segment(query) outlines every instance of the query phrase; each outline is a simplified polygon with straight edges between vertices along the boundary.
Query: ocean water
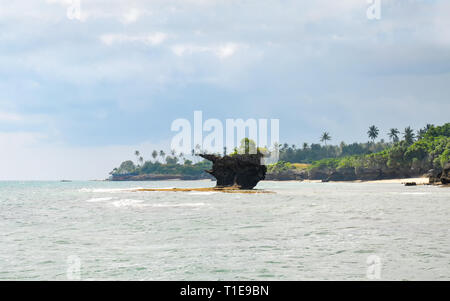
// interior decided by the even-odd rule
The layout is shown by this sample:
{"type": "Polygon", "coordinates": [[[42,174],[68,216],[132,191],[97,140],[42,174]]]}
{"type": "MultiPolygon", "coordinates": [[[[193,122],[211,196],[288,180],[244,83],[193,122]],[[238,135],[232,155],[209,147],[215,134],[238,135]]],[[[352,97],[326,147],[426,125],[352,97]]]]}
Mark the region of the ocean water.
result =
{"type": "Polygon", "coordinates": [[[450,189],[428,186],[406,187],[396,184],[262,182],[256,188],[271,190],[274,194],[230,194],[206,192],[131,192],[132,188],[204,187],[215,186],[211,181],[162,181],[154,182],[0,182],[0,280],[372,280],[450,280],[450,189]]]}

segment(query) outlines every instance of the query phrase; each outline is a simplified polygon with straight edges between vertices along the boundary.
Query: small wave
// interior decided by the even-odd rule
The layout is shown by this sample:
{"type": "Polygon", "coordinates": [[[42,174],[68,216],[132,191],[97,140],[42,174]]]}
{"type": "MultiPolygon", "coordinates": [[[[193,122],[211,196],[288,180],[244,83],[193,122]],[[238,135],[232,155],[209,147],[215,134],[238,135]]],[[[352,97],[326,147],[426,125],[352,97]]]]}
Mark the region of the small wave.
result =
{"type": "Polygon", "coordinates": [[[147,206],[146,204],[141,204],[145,201],[141,200],[127,199],[122,199],[112,202],[111,204],[116,207],[137,207],[139,208],[147,206]]]}
{"type": "Polygon", "coordinates": [[[111,202],[111,204],[115,207],[130,207],[141,208],[145,207],[162,208],[170,208],[191,207],[197,207],[204,206],[207,204],[203,203],[155,203],[151,204],[147,203],[144,203],[144,200],[126,199],[121,199],[111,202]]]}
{"type": "Polygon", "coordinates": [[[100,202],[109,201],[113,199],[112,197],[106,197],[102,198],[93,198],[85,201],[88,202],[100,202]]]}
{"type": "Polygon", "coordinates": [[[426,192],[403,192],[399,194],[404,195],[427,195],[432,193],[426,192]]]}
{"type": "Polygon", "coordinates": [[[82,188],[78,191],[82,192],[99,193],[114,193],[123,192],[132,191],[140,189],[143,189],[143,187],[132,187],[128,188],[102,188],[98,189],[86,188],[82,188]]]}
{"type": "Polygon", "coordinates": [[[190,192],[187,194],[194,195],[210,195],[218,193],[219,192],[190,192]]]}
{"type": "Polygon", "coordinates": [[[159,203],[155,204],[149,204],[149,206],[154,207],[197,207],[207,205],[204,203],[173,203],[175,204],[167,203],[159,203]]]}

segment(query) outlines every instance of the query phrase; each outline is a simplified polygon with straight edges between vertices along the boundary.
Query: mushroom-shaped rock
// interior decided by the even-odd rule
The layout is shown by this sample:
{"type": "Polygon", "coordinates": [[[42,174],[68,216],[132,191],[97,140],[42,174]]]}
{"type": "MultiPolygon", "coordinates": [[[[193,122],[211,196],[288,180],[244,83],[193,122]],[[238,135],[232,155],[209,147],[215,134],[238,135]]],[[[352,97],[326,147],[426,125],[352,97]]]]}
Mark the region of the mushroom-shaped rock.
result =
{"type": "Polygon", "coordinates": [[[266,166],[261,164],[261,160],[263,156],[260,152],[256,154],[238,154],[230,156],[220,156],[208,154],[200,154],[200,156],[212,162],[213,164],[212,169],[206,171],[217,179],[216,187],[229,187],[233,186],[242,189],[253,189],[260,180],[264,180],[267,170],[266,166]]]}

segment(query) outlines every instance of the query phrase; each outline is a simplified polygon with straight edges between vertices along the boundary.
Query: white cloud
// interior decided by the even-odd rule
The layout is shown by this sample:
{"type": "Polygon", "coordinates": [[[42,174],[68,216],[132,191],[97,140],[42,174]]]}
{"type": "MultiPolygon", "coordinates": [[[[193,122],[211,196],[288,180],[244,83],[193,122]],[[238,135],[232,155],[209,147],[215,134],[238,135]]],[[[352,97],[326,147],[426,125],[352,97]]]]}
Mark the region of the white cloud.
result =
{"type": "Polygon", "coordinates": [[[128,24],[137,22],[137,21],[141,15],[141,11],[139,9],[135,8],[132,8],[126,12],[123,16],[122,19],[123,23],[128,24]]]}
{"type": "Polygon", "coordinates": [[[175,55],[180,56],[191,55],[197,53],[211,53],[221,59],[225,59],[232,56],[237,52],[239,48],[243,48],[243,46],[235,43],[226,43],[226,44],[210,46],[205,46],[194,44],[178,44],[171,47],[172,51],[175,55]]]}
{"type": "Polygon", "coordinates": [[[0,111],[0,122],[19,122],[24,120],[24,117],[21,115],[15,113],[0,111]]]}
{"type": "Polygon", "coordinates": [[[218,57],[223,59],[232,56],[237,51],[238,47],[238,45],[233,43],[228,43],[227,45],[221,46],[216,50],[216,54],[218,57]]]}
{"type": "Polygon", "coordinates": [[[100,40],[106,45],[110,46],[116,43],[142,43],[146,45],[154,45],[152,46],[158,45],[162,43],[167,39],[168,35],[164,33],[159,32],[151,34],[132,35],[122,34],[105,34],[100,36],[100,40]]]}
{"type": "Polygon", "coordinates": [[[0,110],[0,124],[4,123],[2,124],[12,123],[16,125],[40,124],[44,123],[46,119],[44,115],[38,114],[21,114],[11,111],[0,110]]]}

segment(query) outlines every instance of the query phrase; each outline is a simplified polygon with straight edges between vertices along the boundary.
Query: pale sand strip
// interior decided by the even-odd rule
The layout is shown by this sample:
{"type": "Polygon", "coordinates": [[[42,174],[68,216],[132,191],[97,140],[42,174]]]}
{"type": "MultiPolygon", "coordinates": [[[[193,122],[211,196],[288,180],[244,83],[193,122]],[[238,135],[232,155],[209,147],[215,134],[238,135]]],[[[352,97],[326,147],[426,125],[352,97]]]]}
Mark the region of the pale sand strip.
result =
{"type": "Polygon", "coordinates": [[[273,192],[265,190],[260,190],[256,189],[252,190],[245,190],[234,187],[210,187],[206,188],[153,188],[135,189],[131,191],[140,192],[213,192],[234,193],[273,193],[273,192]]]}

